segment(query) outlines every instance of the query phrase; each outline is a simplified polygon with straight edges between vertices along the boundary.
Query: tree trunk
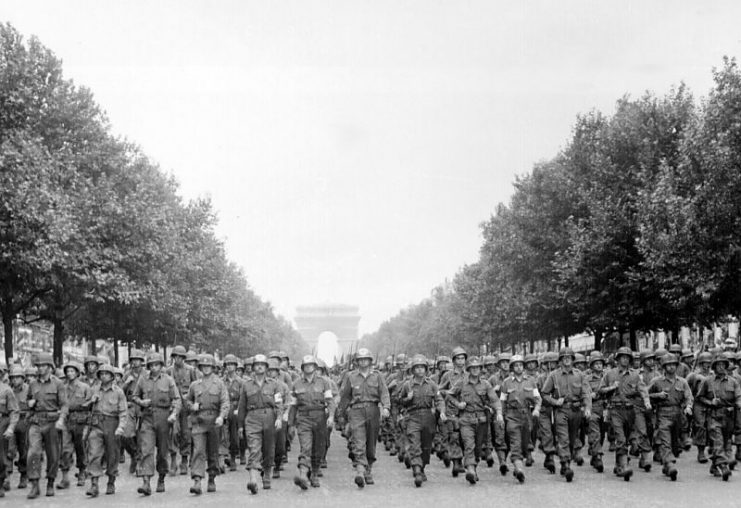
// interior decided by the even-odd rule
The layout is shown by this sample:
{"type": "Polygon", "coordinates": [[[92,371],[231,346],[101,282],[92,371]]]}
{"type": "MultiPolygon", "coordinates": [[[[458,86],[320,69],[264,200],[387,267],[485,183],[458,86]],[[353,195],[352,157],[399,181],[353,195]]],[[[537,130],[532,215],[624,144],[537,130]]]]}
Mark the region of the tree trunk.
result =
{"type": "Polygon", "coordinates": [[[13,354],[13,334],[14,316],[9,312],[3,312],[2,319],[3,323],[4,337],[4,343],[5,357],[6,365],[10,365],[13,354]]]}
{"type": "Polygon", "coordinates": [[[89,345],[90,343],[89,350],[89,354],[95,356],[97,356],[97,341],[95,337],[91,337],[89,340],[89,345]]]}
{"type": "Polygon", "coordinates": [[[55,365],[60,366],[64,363],[63,360],[64,327],[63,320],[61,316],[61,312],[56,312],[54,318],[52,319],[53,329],[53,358],[55,365]]]}
{"type": "Polygon", "coordinates": [[[598,329],[594,331],[594,350],[597,351],[601,351],[602,347],[603,333],[602,329],[598,329]]]}
{"type": "Polygon", "coordinates": [[[167,345],[163,345],[163,354],[164,364],[167,365],[167,345]]]}
{"type": "Polygon", "coordinates": [[[114,365],[115,367],[119,367],[120,363],[119,354],[119,342],[117,337],[113,337],[114,359],[114,365]]]}
{"type": "Polygon", "coordinates": [[[132,347],[132,342],[130,339],[127,343],[127,353],[129,359],[131,357],[132,347]]]}
{"type": "Polygon", "coordinates": [[[529,351],[531,354],[535,353],[535,341],[534,337],[531,337],[529,344],[530,348],[529,347],[529,351]]]}
{"type": "Polygon", "coordinates": [[[157,342],[153,345],[155,345],[155,352],[159,352],[160,351],[159,342],[157,342]]]}
{"type": "Polygon", "coordinates": [[[551,351],[552,349],[552,337],[551,339],[550,337],[546,339],[547,347],[547,351],[551,351]]]}
{"type": "Polygon", "coordinates": [[[564,335],[564,347],[569,347],[569,337],[566,335],[564,335]]]}
{"type": "Polygon", "coordinates": [[[632,351],[638,351],[637,336],[635,328],[631,327],[629,329],[629,345],[632,351]]]}

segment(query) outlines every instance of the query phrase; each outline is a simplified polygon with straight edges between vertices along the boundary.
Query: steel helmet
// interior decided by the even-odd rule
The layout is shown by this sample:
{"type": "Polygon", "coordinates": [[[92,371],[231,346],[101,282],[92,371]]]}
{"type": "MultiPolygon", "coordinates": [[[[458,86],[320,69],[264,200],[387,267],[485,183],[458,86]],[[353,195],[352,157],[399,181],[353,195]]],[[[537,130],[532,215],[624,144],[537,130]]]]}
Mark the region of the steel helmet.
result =
{"type": "Polygon", "coordinates": [[[238,364],[237,362],[236,370],[244,370],[244,365],[242,361],[238,359],[238,364]]]}
{"type": "Polygon", "coordinates": [[[462,355],[466,358],[468,358],[468,355],[466,351],[461,347],[457,347],[453,349],[451,356],[453,359],[457,356],[462,355]]]}
{"type": "Polygon", "coordinates": [[[669,353],[668,352],[666,349],[662,348],[659,348],[655,351],[655,355],[657,359],[659,359],[665,355],[669,353]]]}
{"type": "Polygon", "coordinates": [[[538,362],[538,358],[536,354],[532,353],[529,353],[525,355],[524,360],[525,364],[533,362],[538,362]]]}
{"type": "Polygon", "coordinates": [[[641,358],[640,353],[636,351],[633,351],[632,354],[632,358],[634,361],[637,360],[640,362],[641,358]]]}
{"type": "Polygon", "coordinates": [[[619,348],[618,349],[615,354],[615,358],[617,359],[621,356],[628,356],[632,361],[633,355],[633,353],[631,349],[627,347],[624,346],[619,348]]]}
{"type": "Polygon", "coordinates": [[[601,352],[599,351],[594,351],[590,354],[589,359],[589,363],[590,367],[593,363],[599,361],[604,363],[604,358],[601,352]]]}
{"type": "Polygon", "coordinates": [[[261,354],[258,354],[253,357],[253,363],[252,361],[253,366],[258,364],[262,364],[266,365],[267,368],[268,364],[268,359],[265,355],[261,354]]]}
{"type": "Polygon", "coordinates": [[[493,356],[489,355],[487,355],[483,357],[483,365],[485,366],[494,365],[496,364],[496,360],[493,356]]]}
{"type": "Polygon", "coordinates": [[[154,363],[161,363],[163,366],[164,364],[163,354],[155,352],[154,353],[150,353],[147,359],[147,366],[148,366],[154,363]]]}
{"type": "Polygon", "coordinates": [[[713,356],[708,352],[703,352],[698,355],[697,362],[698,364],[705,363],[710,363],[712,360],[713,356]]]}
{"type": "Polygon", "coordinates": [[[510,366],[512,366],[516,363],[520,363],[524,365],[524,358],[522,355],[516,354],[511,357],[510,362],[510,366]]]}
{"type": "Polygon", "coordinates": [[[559,360],[566,356],[571,356],[573,360],[575,356],[575,355],[573,351],[570,347],[562,347],[559,352],[558,356],[559,360]]]}
{"type": "Polygon", "coordinates": [[[694,354],[692,350],[690,349],[683,349],[681,353],[681,358],[689,358],[694,356],[694,354]]]}
{"type": "Polygon", "coordinates": [[[223,361],[224,365],[232,364],[239,365],[239,361],[237,357],[235,355],[231,354],[227,354],[224,359],[223,361]]]}
{"type": "Polygon", "coordinates": [[[406,363],[407,359],[406,355],[402,353],[401,353],[396,356],[395,363],[398,366],[403,365],[406,363]]]}
{"type": "Polygon", "coordinates": [[[326,370],[327,368],[326,362],[321,359],[317,359],[317,366],[319,369],[323,369],[326,370]]]}
{"type": "Polygon", "coordinates": [[[679,362],[678,358],[674,355],[674,354],[670,353],[666,355],[664,355],[661,359],[661,366],[663,367],[670,364],[678,364],[679,362]]]}
{"type": "Polygon", "coordinates": [[[113,369],[114,375],[118,375],[122,376],[124,375],[124,371],[122,368],[118,367],[113,367],[113,369]]]}
{"type": "Polygon", "coordinates": [[[732,361],[731,357],[732,356],[725,352],[715,356],[711,363],[711,367],[714,367],[716,363],[723,362],[724,362],[729,366],[731,365],[731,361],[732,361]]]}
{"type": "Polygon", "coordinates": [[[198,356],[198,365],[199,367],[204,366],[209,366],[214,367],[216,366],[216,362],[213,355],[209,354],[202,354],[198,356]]]}
{"type": "Polygon", "coordinates": [[[254,357],[251,356],[244,360],[244,366],[252,366],[254,361],[254,357]]]}
{"type": "Polygon", "coordinates": [[[669,348],[669,352],[676,355],[677,356],[681,355],[682,351],[682,348],[680,344],[674,343],[676,344],[671,344],[669,348]]]}
{"type": "Polygon", "coordinates": [[[424,355],[418,354],[413,357],[410,363],[410,366],[412,369],[417,366],[422,365],[428,368],[428,365],[427,360],[424,355]]]}
{"type": "Polygon", "coordinates": [[[268,353],[267,358],[276,358],[280,360],[281,358],[280,352],[276,350],[273,350],[268,353]]]}
{"type": "Polygon", "coordinates": [[[466,369],[467,371],[473,367],[481,367],[482,365],[479,359],[479,358],[474,356],[467,360],[466,369]]]}
{"type": "Polygon", "coordinates": [[[24,369],[25,374],[27,377],[30,376],[39,376],[38,369],[35,365],[32,365],[24,369]]]}
{"type": "Polygon", "coordinates": [[[574,363],[585,363],[587,362],[586,358],[583,354],[579,353],[576,353],[574,357],[574,363]]]}
{"type": "Polygon", "coordinates": [[[39,353],[37,359],[34,364],[36,366],[47,365],[54,369],[55,367],[53,360],[52,355],[48,353],[39,353]]]}
{"type": "Polygon", "coordinates": [[[317,366],[318,368],[318,363],[316,358],[312,355],[305,355],[302,359],[301,365],[299,366],[303,369],[304,365],[314,364],[316,368],[317,366]]]}
{"type": "Polygon", "coordinates": [[[115,376],[115,372],[113,367],[112,366],[108,364],[103,364],[105,365],[101,365],[97,372],[97,376],[100,377],[101,373],[106,372],[107,372],[111,374],[111,376],[115,376]]]}
{"type": "Polygon", "coordinates": [[[86,365],[89,363],[95,363],[96,365],[100,365],[100,359],[98,356],[94,355],[87,355],[84,360],[84,364],[86,365]]]}
{"type": "Polygon", "coordinates": [[[289,359],[289,355],[284,351],[281,350],[278,352],[281,360],[287,360],[289,359]]]}
{"type": "Polygon", "coordinates": [[[8,371],[8,367],[7,366],[4,362],[0,362],[0,373],[3,373],[8,371]]]}
{"type": "Polygon", "coordinates": [[[439,367],[440,362],[441,363],[446,363],[450,362],[450,358],[446,356],[438,356],[435,363],[437,364],[435,365],[439,367]]]}
{"type": "Polygon", "coordinates": [[[17,364],[13,364],[10,366],[9,373],[9,378],[16,377],[25,377],[26,374],[22,366],[17,364]]]}
{"type": "Polygon", "coordinates": [[[543,359],[544,363],[554,363],[558,361],[558,354],[554,351],[549,351],[544,354],[544,358],[543,359]]]}
{"type": "Polygon", "coordinates": [[[78,375],[83,372],[84,368],[83,367],[79,362],[75,361],[71,361],[65,364],[64,364],[62,368],[62,372],[66,372],[67,367],[68,368],[73,368],[77,371],[78,375]]]}
{"type": "Polygon", "coordinates": [[[198,355],[195,351],[191,350],[189,350],[186,354],[185,362],[197,362],[198,360],[198,355]]]}
{"type": "Polygon", "coordinates": [[[506,352],[499,354],[499,358],[497,363],[499,363],[503,361],[507,361],[507,362],[511,361],[512,356],[511,353],[506,352]]]}
{"type": "Polygon", "coordinates": [[[366,348],[360,348],[357,352],[356,356],[356,360],[365,359],[373,360],[373,357],[370,351],[366,348]]]}
{"type": "Polygon", "coordinates": [[[653,351],[649,350],[645,350],[640,353],[640,359],[641,363],[645,362],[648,359],[653,359],[655,358],[655,354],[653,351]]]}
{"type": "Polygon", "coordinates": [[[183,358],[187,358],[187,352],[184,346],[180,345],[176,345],[172,350],[170,354],[171,357],[175,357],[178,356],[183,358]]]}
{"type": "Polygon", "coordinates": [[[132,349],[129,359],[130,361],[136,359],[140,359],[143,363],[146,359],[144,353],[140,350],[136,349],[132,349]]]}

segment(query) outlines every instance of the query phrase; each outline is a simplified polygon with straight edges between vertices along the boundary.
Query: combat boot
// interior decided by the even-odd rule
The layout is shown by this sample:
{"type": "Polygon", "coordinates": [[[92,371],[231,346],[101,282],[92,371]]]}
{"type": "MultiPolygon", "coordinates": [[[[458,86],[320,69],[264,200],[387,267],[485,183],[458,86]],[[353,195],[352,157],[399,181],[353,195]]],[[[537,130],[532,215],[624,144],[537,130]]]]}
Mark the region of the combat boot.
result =
{"type": "Polygon", "coordinates": [[[77,478],[77,482],[76,486],[81,487],[85,485],[86,475],[87,477],[86,472],[84,468],[83,468],[78,471],[77,478]]]}
{"type": "Polygon", "coordinates": [[[526,467],[530,467],[534,464],[534,460],[531,451],[527,451],[525,461],[525,465],[526,467]]]}
{"type": "Polygon", "coordinates": [[[601,455],[597,454],[599,455],[593,455],[591,461],[590,460],[590,465],[592,465],[597,472],[601,473],[604,471],[604,467],[601,455]]]}
{"type": "Polygon", "coordinates": [[[571,469],[569,461],[562,461],[561,464],[560,474],[565,477],[566,481],[570,483],[573,480],[574,474],[573,470],[571,469]]]}
{"type": "Polygon", "coordinates": [[[151,487],[150,480],[150,476],[144,476],[142,480],[142,484],[139,488],[138,486],[137,492],[145,496],[150,496],[152,492],[151,487]]]}
{"type": "Polygon", "coordinates": [[[108,476],[108,480],[105,494],[107,495],[111,495],[115,494],[115,476],[108,476]]]}
{"type": "Polygon", "coordinates": [[[320,472],[319,468],[315,468],[317,469],[312,469],[311,473],[309,475],[309,479],[311,487],[316,488],[320,487],[319,476],[320,478],[320,472]]]}
{"type": "Polygon", "coordinates": [[[10,480],[11,479],[7,478],[2,482],[2,489],[0,489],[4,492],[12,490],[11,489],[10,480]]]}
{"type": "Polygon", "coordinates": [[[263,489],[266,490],[271,490],[272,467],[266,467],[262,473],[262,481],[263,489]]]}
{"type": "Polygon", "coordinates": [[[678,470],[673,462],[668,462],[664,464],[662,472],[672,480],[670,481],[676,481],[678,474],[678,470]]]}
{"type": "Polygon", "coordinates": [[[28,494],[27,495],[27,499],[34,499],[38,497],[39,497],[40,493],[39,484],[39,480],[37,479],[35,480],[31,480],[31,488],[28,494]]]}
{"type": "Polygon", "coordinates": [[[47,483],[46,494],[47,497],[51,497],[55,495],[54,479],[48,479],[47,483]]]}
{"type": "Polygon", "coordinates": [[[201,477],[197,476],[193,476],[194,485],[190,487],[190,493],[196,495],[201,495],[202,493],[201,481],[201,477]]]}
{"type": "Polygon", "coordinates": [[[513,474],[520,484],[525,483],[525,476],[523,470],[523,465],[522,460],[515,460],[513,465],[514,467],[513,474]]]}
{"type": "Polygon", "coordinates": [[[362,465],[357,465],[355,474],[354,481],[359,488],[363,488],[365,485],[365,480],[364,469],[362,465]]]}
{"type": "Polygon", "coordinates": [[[178,475],[177,474],[178,465],[177,462],[177,453],[173,452],[170,454],[169,471],[169,476],[173,477],[178,475]]]}
{"type": "Polygon", "coordinates": [[[213,474],[209,474],[208,478],[207,491],[208,492],[216,492],[215,476],[213,474]]]}
{"type": "Polygon", "coordinates": [[[372,467],[370,464],[365,467],[364,476],[364,481],[366,485],[372,485],[374,484],[374,480],[372,474],[372,467]]]}
{"type": "Polygon", "coordinates": [[[166,475],[162,474],[160,474],[158,478],[158,482],[156,487],[156,491],[157,493],[161,493],[165,492],[165,479],[166,475]]]}
{"type": "Polygon", "coordinates": [[[137,467],[137,461],[135,457],[133,456],[132,455],[128,473],[132,475],[136,473],[137,467]]]}
{"type": "Polygon", "coordinates": [[[651,470],[652,464],[648,457],[649,453],[645,452],[644,452],[640,454],[639,464],[639,468],[641,468],[645,470],[645,472],[650,472],[651,470]]]}
{"type": "Polygon", "coordinates": [[[417,465],[412,466],[413,473],[414,485],[417,487],[421,487],[423,483],[422,477],[421,474],[421,467],[417,465]]]}
{"type": "Polygon", "coordinates": [[[239,461],[240,459],[240,465],[246,465],[246,453],[244,452],[240,452],[239,461]]]}
{"type": "Polygon", "coordinates": [[[453,459],[452,464],[452,476],[457,478],[460,473],[465,472],[465,468],[463,468],[461,459],[453,459]]]}
{"type": "Polygon", "coordinates": [[[486,458],[486,463],[489,468],[493,467],[494,463],[494,456],[493,451],[492,453],[488,454],[486,458]]]}
{"type": "Polygon", "coordinates": [[[308,468],[305,466],[298,466],[298,475],[294,477],[294,484],[299,487],[303,490],[308,490],[307,480],[307,476],[308,468]]]}
{"type": "Polygon", "coordinates": [[[62,471],[62,477],[58,485],[57,486],[58,489],[63,490],[68,489],[70,485],[69,476],[67,475],[69,475],[68,471],[62,471]]]}
{"type": "Polygon", "coordinates": [[[91,477],[90,485],[87,491],[86,490],[86,495],[90,497],[98,497],[99,493],[98,481],[98,477],[91,477]]]}
{"type": "Polygon", "coordinates": [[[23,472],[20,476],[19,482],[17,488],[20,489],[25,489],[27,486],[27,475],[23,472]]]}
{"type": "Polygon", "coordinates": [[[4,498],[5,496],[5,489],[0,489],[0,498],[4,498]]]}
{"type": "Polygon", "coordinates": [[[727,465],[723,464],[718,466],[719,471],[722,479],[724,481],[728,481],[732,474],[727,465]]]}
{"type": "Polygon", "coordinates": [[[278,466],[273,467],[272,476],[273,479],[277,479],[280,478],[280,469],[282,469],[278,466]]]}
{"type": "Polygon", "coordinates": [[[543,464],[544,468],[548,470],[551,474],[555,474],[555,467],[554,454],[551,453],[547,453],[543,464]]]}
{"type": "Polygon", "coordinates": [[[629,481],[633,474],[633,470],[628,463],[628,457],[625,455],[621,455],[617,457],[617,464],[615,470],[616,475],[623,478],[625,481],[629,481]]]}
{"type": "Polygon", "coordinates": [[[229,471],[233,471],[232,472],[237,470],[237,464],[236,455],[231,454],[233,455],[230,455],[229,466],[229,471]]]}
{"type": "Polygon", "coordinates": [[[574,451],[573,461],[575,462],[577,466],[582,466],[584,462],[582,455],[581,449],[578,449],[574,451]]]}
{"type": "Polygon", "coordinates": [[[188,473],[188,466],[189,456],[187,455],[182,455],[181,457],[181,461],[179,471],[180,475],[187,475],[188,473]]]}
{"type": "Polygon", "coordinates": [[[255,495],[258,491],[257,482],[257,469],[249,469],[249,479],[247,484],[247,488],[251,494],[255,495]]]}
{"type": "Polygon", "coordinates": [[[476,473],[473,465],[470,465],[466,467],[466,472],[465,477],[468,482],[472,485],[476,483],[476,473]]]}
{"type": "Polygon", "coordinates": [[[445,449],[442,453],[442,460],[445,468],[446,468],[450,467],[451,463],[451,461],[449,457],[449,453],[445,449]]]}
{"type": "Polygon", "coordinates": [[[420,472],[422,479],[423,482],[426,482],[427,480],[426,474],[424,468],[424,466],[421,466],[421,472],[420,472]]]}
{"type": "Polygon", "coordinates": [[[499,467],[500,473],[503,477],[504,476],[508,473],[509,469],[506,463],[506,452],[502,450],[498,450],[497,455],[500,466],[499,467]]]}

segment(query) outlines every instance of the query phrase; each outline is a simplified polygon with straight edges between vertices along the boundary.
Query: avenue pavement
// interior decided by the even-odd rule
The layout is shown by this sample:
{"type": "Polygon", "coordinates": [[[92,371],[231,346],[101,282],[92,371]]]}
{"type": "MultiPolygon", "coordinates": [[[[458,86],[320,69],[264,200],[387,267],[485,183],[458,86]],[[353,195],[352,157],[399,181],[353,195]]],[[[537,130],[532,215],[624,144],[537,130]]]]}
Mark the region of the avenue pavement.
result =
{"type": "Polygon", "coordinates": [[[677,482],[672,482],[661,475],[659,465],[655,464],[650,474],[636,468],[633,479],[627,483],[612,474],[613,460],[611,454],[605,456],[605,473],[599,474],[586,464],[575,468],[575,481],[569,485],[559,475],[550,475],[542,466],[543,455],[536,453],[536,464],[526,470],[527,481],[521,485],[509,473],[505,478],[500,475],[497,467],[487,468],[485,463],[479,466],[479,484],[472,486],[461,476],[455,480],[435,457],[426,471],[429,481],[421,488],[414,487],[410,472],[379,446],[379,459],[374,468],[375,484],[359,490],[352,481],[353,475],[344,440],[334,432],[321,487],[301,492],[293,483],[297,453],[296,440],[281,479],[273,480],[273,489],[251,496],[246,489],[247,472],[243,469],[217,477],[217,493],[205,493],[195,497],[188,492],[191,482],[187,476],[167,477],[166,492],[146,498],[136,493],[138,479],[128,474],[128,465],[123,465],[115,496],[100,495],[97,499],[85,498],[85,488],[73,487],[50,498],[44,496],[45,482],[41,482],[43,496],[31,502],[25,498],[27,490],[16,490],[17,473],[12,476],[13,488],[0,501],[0,505],[19,507],[79,508],[85,506],[98,506],[108,508],[146,507],[154,505],[165,508],[220,508],[236,506],[357,507],[392,507],[461,508],[465,506],[582,507],[690,507],[704,508],[741,506],[741,472],[736,472],[727,483],[709,475],[708,466],[695,463],[694,451],[680,457],[678,464],[680,473],[677,482]]]}

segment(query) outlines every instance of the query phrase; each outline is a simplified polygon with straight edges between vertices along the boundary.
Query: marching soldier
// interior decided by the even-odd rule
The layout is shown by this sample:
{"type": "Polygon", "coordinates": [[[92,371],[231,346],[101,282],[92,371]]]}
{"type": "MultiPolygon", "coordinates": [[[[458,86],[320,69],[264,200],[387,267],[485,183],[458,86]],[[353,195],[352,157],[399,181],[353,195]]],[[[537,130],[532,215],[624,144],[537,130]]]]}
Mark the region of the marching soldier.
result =
{"type": "Polygon", "coordinates": [[[461,379],[466,375],[465,366],[468,355],[464,349],[460,347],[455,347],[452,353],[452,358],[453,368],[445,372],[439,384],[439,388],[445,400],[446,406],[445,412],[447,420],[441,423],[443,430],[443,443],[446,449],[443,453],[443,461],[452,461],[452,476],[457,478],[460,473],[466,472],[462,463],[463,457],[463,453],[461,445],[460,426],[458,417],[459,411],[454,401],[446,397],[450,389],[461,379]]]}
{"type": "Polygon", "coordinates": [[[691,415],[693,398],[688,384],[684,379],[676,375],[676,370],[679,362],[676,356],[670,353],[661,358],[661,364],[665,375],[654,378],[648,388],[648,393],[657,414],[656,440],[663,467],[662,472],[673,481],[677,479],[676,458],[672,450],[672,443],[679,441],[684,425],[684,414],[691,415]]]}
{"type": "Polygon", "coordinates": [[[524,358],[520,355],[515,355],[511,357],[510,365],[512,372],[502,383],[500,387],[500,397],[505,417],[505,426],[506,436],[510,445],[510,456],[514,469],[514,475],[520,483],[524,483],[525,479],[523,468],[523,455],[529,452],[530,429],[531,419],[537,419],[540,413],[541,399],[535,378],[524,372],[524,358]]]}
{"type": "Polygon", "coordinates": [[[580,447],[579,438],[579,431],[581,427],[582,417],[589,419],[591,415],[591,391],[584,373],[574,368],[573,363],[575,356],[574,352],[568,347],[563,347],[559,353],[560,367],[550,373],[542,389],[543,396],[554,409],[554,418],[556,434],[556,443],[561,466],[560,474],[565,477],[567,482],[572,482],[574,473],[570,466],[570,462],[580,447]]]}
{"type": "MultiPolygon", "coordinates": [[[[543,465],[551,474],[555,474],[555,464],[553,458],[556,453],[556,449],[554,437],[554,407],[544,398],[542,403],[538,426],[540,444],[545,455],[544,463],[543,465]]],[[[537,386],[541,394],[546,381],[552,371],[558,367],[558,354],[555,352],[545,352],[543,359],[543,372],[540,373],[537,379],[537,386]]]]}
{"type": "Polygon", "coordinates": [[[19,420],[19,407],[13,389],[2,380],[0,380],[0,497],[5,497],[5,488],[1,486],[5,483],[7,471],[6,468],[6,459],[8,455],[6,445],[14,436],[16,426],[19,420]]]}
{"type": "Polygon", "coordinates": [[[145,360],[145,356],[141,351],[134,349],[129,357],[129,372],[123,382],[121,387],[127,399],[128,403],[126,418],[126,422],[124,426],[123,443],[124,450],[128,452],[131,460],[129,470],[130,474],[136,474],[137,463],[141,460],[137,436],[141,414],[141,407],[133,401],[133,395],[139,378],[142,373],[145,360]]]}
{"type": "Polygon", "coordinates": [[[616,460],[615,474],[628,482],[634,473],[628,464],[628,441],[633,431],[645,434],[645,421],[641,416],[645,408],[651,410],[651,405],[648,395],[647,388],[638,372],[630,368],[633,356],[631,350],[626,347],[622,347],[617,350],[615,357],[617,362],[617,366],[605,373],[599,388],[600,394],[609,399],[608,405],[610,417],[610,424],[615,434],[616,460]],[[642,423],[643,429],[639,428],[642,423]]]}
{"type": "MultiPolygon", "coordinates": [[[[182,399],[187,395],[191,384],[198,379],[198,371],[193,367],[185,363],[188,354],[182,344],[174,347],[170,355],[174,363],[167,370],[167,374],[174,380],[182,399]]],[[[173,449],[177,449],[180,454],[180,466],[179,470],[181,475],[187,475],[192,442],[190,422],[186,411],[181,411],[178,419],[173,449]]],[[[171,450],[171,474],[175,474],[176,470],[176,465],[177,453],[171,450]]]]}
{"type": "MultiPolygon", "coordinates": [[[[272,475],[274,479],[280,478],[280,473],[283,469],[283,464],[287,459],[287,438],[286,434],[289,421],[288,412],[283,412],[283,423],[280,429],[276,430],[274,460],[274,464],[272,475]]],[[[289,388],[281,379],[280,362],[275,358],[268,358],[268,364],[267,375],[279,385],[279,391],[283,401],[288,401],[289,397],[289,388]]]]}
{"type": "MultiPolygon", "coordinates": [[[[85,359],[84,363],[85,375],[81,381],[90,386],[91,388],[99,384],[99,380],[97,375],[97,371],[100,365],[100,360],[97,356],[93,355],[88,355],[85,359]]],[[[82,376],[83,372],[79,372],[79,376],[82,376]]]]}
{"type": "Polygon", "coordinates": [[[703,352],[698,355],[697,360],[697,369],[688,375],[687,381],[694,399],[693,410],[693,443],[697,449],[697,461],[702,464],[708,463],[708,459],[705,453],[705,449],[708,445],[707,438],[707,416],[708,408],[702,401],[697,398],[700,387],[703,381],[712,374],[710,370],[712,355],[708,352],[703,352]]]}
{"type": "Polygon", "coordinates": [[[249,453],[247,468],[249,472],[248,489],[253,495],[257,493],[257,479],[261,471],[263,476],[263,489],[269,489],[274,462],[275,442],[275,432],[283,426],[282,410],[283,401],[278,384],[272,379],[266,376],[268,361],[265,355],[259,354],[254,356],[252,367],[252,376],[243,383],[239,403],[238,416],[240,427],[246,434],[249,453]]]}
{"type": "MultiPolygon", "coordinates": [[[[496,454],[499,464],[499,469],[502,476],[506,475],[509,470],[506,462],[507,452],[507,445],[504,424],[490,418],[489,429],[489,439],[491,442],[491,447],[496,454]]],[[[510,364],[512,356],[509,352],[503,352],[497,358],[497,372],[487,379],[494,388],[497,393],[502,383],[510,374],[510,364]]],[[[487,457],[487,464],[490,468],[494,464],[493,454],[487,457]]]]}
{"type": "Polygon", "coordinates": [[[201,378],[192,383],[184,400],[184,405],[190,414],[193,444],[193,460],[191,470],[191,474],[194,484],[190,489],[191,493],[198,495],[202,493],[201,480],[208,471],[208,479],[207,492],[216,492],[215,479],[219,472],[219,450],[221,430],[230,410],[230,400],[227,388],[223,381],[213,373],[215,361],[212,355],[204,354],[199,357],[199,365],[202,374],[201,378]]]}
{"type": "Polygon", "coordinates": [[[503,418],[500,401],[494,389],[488,381],[481,376],[481,364],[478,358],[474,357],[468,360],[466,367],[467,375],[458,381],[449,392],[448,397],[454,401],[460,413],[460,431],[463,444],[464,464],[466,471],[466,480],[473,485],[479,480],[476,470],[479,459],[483,454],[482,449],[486,443],[488,419],[487,412],[490,410],[495,413],[497,422],[503,426],[503,418]]]}
{"type": "MultiPolygon", "coordinates": [[[[66,380],[67,398],[69,410],[69,414],[66,427],[62,434],[62,451],[60,463],[60,468],[62,472],[62,478],[57,488],[61,490],[69,488],[70,484],[68,474],[74,456],[78,471],[77,480],[77,486],[85,486],[85,470],[86,463],[84,435],[87,426],[93,389],[89,379],[84,382],[78,378],[82,373],[82,367],[76,362],[71,362],[62,367],[66,380]]],[[[89,360],[85,363],[90,366],[92,371],[97,373],[98,363],[89,360]]]]}
{"type": "Polygon", "coordinates": [[[141,459],[136,475],[142,478],[142,485],[137,489],[138,493],[147,496],[151,495],[151,489],[150,480],[155,471],[155,453],[156,455],[156,470],[159,475],[156,489],[158,493],[165,491],[165,480],[168,470],[168,444],[170,428],[177,420],[181,407],[181,398],[177,386],[172,378],[163,372],[164,362],[161,353],[151,353],[147,360],[148,373],[143,373],[139,378],[133,393],[133,401],[141,408],[142,413],[138,438],[141,451],[141,459]]]}
{"type": "Polygon", "coordinates": [[[114,370],[110,365],[104,364],[98,367],[97,374],[101,382],[94,390],[91,400],[92,410],[90,418],[90,425],[87,440],[89,458],[88,471],[91,480],[89,488],[85,494],[91,497],[97,497],[99,493],[98,479],[104,472],[108,478],[106,494],[111,495],[115,493],[115,481],[118,471],[120,449],[119,440],[124,434],[124,429],[126,422],[127,401],[123,390],[117,386],[114,380],[114,370]]]}
{"type": "Polygon", "coordinates": [[[592,408],[590,417],[588,419],[588,450],[590,457],[590,465],[594,467],[597,472],[601,473],[605,470],[602,458],[603,454],[603,446],[606,430],[605,412],[606,412],[604,396],[598,391],[604,375],[604,356],[598,351],[593,351],[589,357],[589,372],[587,375],[587,380],[590,386],[590,390],[592,399],[592,408]]]}
{"type": "Polygon", "coordinates": [[[350,430],[350,444],[353,457],[353,465],[356,473],[354,480],[358,487],[362,488],[367,484],[373,484],[372,466],[376,459],[376,445],[379,429],[380,415],[383,419],[390,417],[390,398],[387,386],[383,377],[379,372],[370,370],[373,358],[369,350],[361,347],[356,354],[357,369],[349,372],[341,387],[340,413],[347,413],[347,419],[350,430]],[[379,416],[379,403],[383,407],[379,416]]]}
{"type": "Polygon", "coordinates": [[[9,378],[10,384],[19,407],[19,416],[17,424],[15,425],[13,437],[10,440],[9,446],[11,457],[17,456],[17,464],[20,477],[17,489],[23,489],[27,487],[27,437],[29,422],[29,415],[28,398],[29,396],[28,385],[25,381],[25,372],[23,367],[17,364],[11,366],[9,372],[9,378]]]}
{"type": "Polygon", "coordinates": [[[320,487],[319,480],[321,460],[326,452],[327,429],[334,424],[335,403],[331,383],[317,372],[318,362],[313,356],[309,355],[303,357],[301,365],[301,376],[294,381],[290,394],[289,410],[292,414],[286,420],[294,422],[299,441],[300,451],[298,467],[298,473],[293,482],[303,490],[307,490],[307,479],[313,487],[320,487]]]}
{"type": "Polygon", "coordinates": [[[236,471],[237,467],[237,456],[241,455],[240,450],[240,439],[238,415],[238,411],[239,399],[243,380],[238,374],[237,369],[239,362],[236,356],[229,354],[225,357],[224,362],[226,373],[224,380],[229,395],[230,405],[230,410],[226,421],[227,423],[230,461],[229,466],[230,471],[236,471]]]}
{"type": "Polygon", "coordinates": [[[54,496],[54,481],[58,473],[60,444],[59,433],[64,429],[68,413],[67,392],[63,383],[59,378],[52,376],[54,365],[51,354],[45,353],[40,353],[36,362],[36,367],[38,371],[38,379],[31,382],[29,386],[29,399],[28,404],[31,411],[30,424],[28,432],[28,454],[27,459],[28,477],[31,482],[31,488],[26,498],[35,499],[40,495],[39,486],[41,467],[42,453],[46,455],[46,471],[47,481],[46,496],[54,496]]]}
{"type": "Polygon", "coordinates": [[[741,410],[741,387],[736,379],[729,375],[727,371],[731,364],[730,357],[733,353],[724,352],[716,356],[711,363],[714,374],[703,381],[698,391],[697,399],[708,407],[708,433],[713,446],[711,474],[722,477],[723,481],[727,481],[731,475],[728,465],[736,413],[741,410]]]}

